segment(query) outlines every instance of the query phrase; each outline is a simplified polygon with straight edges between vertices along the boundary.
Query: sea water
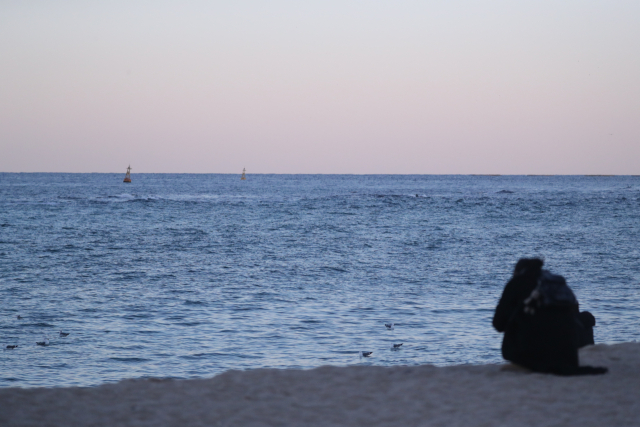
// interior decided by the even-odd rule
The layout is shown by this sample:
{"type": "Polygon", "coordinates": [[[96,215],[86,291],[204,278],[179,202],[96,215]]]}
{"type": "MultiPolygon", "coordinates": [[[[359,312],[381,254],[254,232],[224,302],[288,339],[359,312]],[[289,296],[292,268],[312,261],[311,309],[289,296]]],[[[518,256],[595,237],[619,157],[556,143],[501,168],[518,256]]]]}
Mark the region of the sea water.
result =
{"type": "Polygon", "coordinates": [[[491,326],[493,310],[518,258],[540,256],[551,271],[564,275],[584,308],[596,316],[595,341],[609,343],[638,340],[640,335],[640,177],[543,176],[444,176],[248,175],[245,182],[237,175],[133,174],[131,184],[122,183],[123,174],[4,174],[0,177],[0,386],[89,386],[135,377],[203,378],[231,369],[280,368],[311,368],[323,365],[499,364],[501,337],[491,326]],[[359,351],[373,351],[370,358],[358,358],[359,351]],[[46,336],[50,339],[47,346],[35,345],[46,336]]]}

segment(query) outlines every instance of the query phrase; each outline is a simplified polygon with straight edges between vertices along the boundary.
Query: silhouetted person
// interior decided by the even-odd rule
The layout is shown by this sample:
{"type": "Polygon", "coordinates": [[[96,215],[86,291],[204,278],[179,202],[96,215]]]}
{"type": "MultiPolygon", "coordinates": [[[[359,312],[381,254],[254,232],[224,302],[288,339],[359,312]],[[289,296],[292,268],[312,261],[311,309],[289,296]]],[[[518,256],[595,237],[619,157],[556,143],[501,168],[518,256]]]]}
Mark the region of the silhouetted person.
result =
{"type": "Polygon", "coordinates": [[[596,319],[588,312],[580,313],[577,300],[563,277],[541,269],[544,261],[535,259],[519,259],[514,269],[513,277],[506,285],[494,315],[493,326],[500,332],[505,332],[502,345],[502,354],[505,359],[539,372],[547,372],[566,375],[605,373],[607,368],[578,367],[578,348],[588,344],[593,344],[593,328],[596,319]]]}

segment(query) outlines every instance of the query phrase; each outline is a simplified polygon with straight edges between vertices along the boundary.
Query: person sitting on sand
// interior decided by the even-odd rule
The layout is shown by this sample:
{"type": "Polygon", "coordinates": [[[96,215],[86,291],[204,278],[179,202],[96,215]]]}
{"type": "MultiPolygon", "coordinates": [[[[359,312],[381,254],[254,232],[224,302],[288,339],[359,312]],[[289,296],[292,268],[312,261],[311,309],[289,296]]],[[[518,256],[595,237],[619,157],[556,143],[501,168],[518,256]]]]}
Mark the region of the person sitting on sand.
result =
{"type": "Polygon", "coordinates": [[[578,367],[578,348],[588,344],[593,344],[593,328],[596,320],[590,312],[580,313],[577,300],[563,277],[542,269],[543,261],[535,258],[529,259],[523,258],[518,261],[514,269],[513,277],[506,285],[494,315],[493,325],[497,331],[504,332],[502,347],[502,354],[505,359],[539,372],[547,372],[570,375],[607,372],[605,368],[578,367]]]}

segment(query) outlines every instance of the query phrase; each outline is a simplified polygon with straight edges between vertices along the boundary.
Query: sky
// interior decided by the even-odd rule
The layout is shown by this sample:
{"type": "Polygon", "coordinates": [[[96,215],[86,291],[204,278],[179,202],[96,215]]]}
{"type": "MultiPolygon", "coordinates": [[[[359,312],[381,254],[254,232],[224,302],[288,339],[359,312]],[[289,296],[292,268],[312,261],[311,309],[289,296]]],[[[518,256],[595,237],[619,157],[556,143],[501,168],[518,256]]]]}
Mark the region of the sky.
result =
{"type": "Polygon", "coordinates": [[[640,174],[640,1],[409,1],[405,0],[209,1],[43,1],[1,0],[0,5],[0,172],[123,172],[130,163],[133,173],[240,173],[244,167],[250,173],[439,174],[640,174]]]}

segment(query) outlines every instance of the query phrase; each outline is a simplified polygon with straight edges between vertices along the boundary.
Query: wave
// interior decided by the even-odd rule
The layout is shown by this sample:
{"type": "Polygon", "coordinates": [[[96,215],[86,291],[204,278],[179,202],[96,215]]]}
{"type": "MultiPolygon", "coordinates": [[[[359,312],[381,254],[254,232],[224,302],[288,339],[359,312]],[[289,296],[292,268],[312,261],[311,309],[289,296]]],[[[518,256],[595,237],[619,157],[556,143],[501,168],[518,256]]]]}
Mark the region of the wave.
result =
{"type": "Polygon", "coordinates": [[[133,357],[110,357],[109,360],[118,361],[118,362],[135,363],[145,362],[150,361],[150,359],[133,357]]]}
{"type": "Polygon", "coordinates": [[[201,301],[187,300],[184,303],[184,305],[206,305],[206,302],[201,301]]]}

